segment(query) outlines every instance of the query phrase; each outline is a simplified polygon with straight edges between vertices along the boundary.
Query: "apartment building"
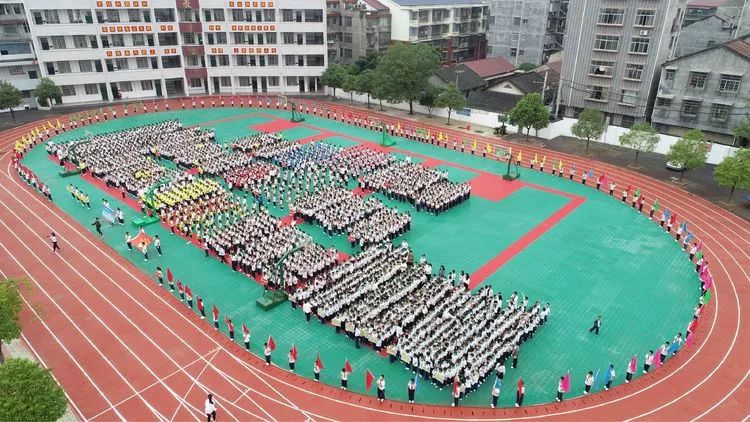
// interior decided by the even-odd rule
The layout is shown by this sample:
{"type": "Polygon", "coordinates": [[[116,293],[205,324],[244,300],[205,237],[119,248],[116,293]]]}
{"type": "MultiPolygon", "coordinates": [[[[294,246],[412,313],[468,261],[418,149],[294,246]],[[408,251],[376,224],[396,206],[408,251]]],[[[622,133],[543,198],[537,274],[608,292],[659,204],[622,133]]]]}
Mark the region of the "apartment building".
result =
{"type": "MultiPolygon", "coordinates": [[[[750,1],[742,0],[733,0],[725,2],[711,13],[699,19],[687,20],[691,13],[691,5],[696,2],[689,3],[685,20],[679,34],[679,38],[672,59],[697,52],[704,49],[750,34],[750,1]]],[[[693,14],[699,9],[693,9],[693,14]]]]}
{"type": "Polygon", "coordinates": [[[744,36],[664,63],[652,117],[652,121],[659,132],[677,136],[682,135],[685,131],[695,128],[701,129],[711,141],[736,146],[748,146],[737,144],[732,130],[750,115],[750,76],[747,71],[750,67],[750,36],[744,36]]]}
{"type": "Polygon", "coordinates": [[[25,9],[23,3],[0,3],[0,80],[9,82],[22,92],[23,100],[20,108],[37,106],[32,92],[38,82],[39,70],[36,61],[28,26],[26,20],[25,9]]]}
{"type": "Polygon", "coordinates": [[[560,102],[567,117],[576,117],[585,108],[597,109],[605,113],[610,124],[626,127],[646,119],[650,116],[653,105],[655,89],[660,77],[661,65],[670,58],[675,45],[685,10],[686,0],[637,0],[625,2],[617,0],[580,0],[569,4],[565,42],[565,55],[560,83],[560,102]]]}
{"type": "Polygon", "coordinates": [[[486,0],[379,0],[379,2],[388,7],[391,13],[391,40],[396,41],[431,44],[440,50],[444,64],[454,63],[485,58],[487,45],[486,38],[487,24],[489,16],[489,11],[486,0]]]}
{"type": "Polygon", "coordinates": [[[62,89],[64,103],[186,95],[229,93],[296,93],[321,91],[319,78],[326,65],[325,0],[236,1],[232,0],[68,0],[63,7],[54,0],[25,0],[24,7],[33,45],[40,68],[40,76],[50,76],[62,89]]]}
{"type": "Polygon", "coordinates": [[[371,52],[382,52],[387,48],[391,40],[391,21],[390,10],[377,0],[327,0],[328,61],[343,64],[351,64],[359,57],[371,52]]]}
{"type": "Polygon", "coordinates": [[[502,57],[508,60],[516,66],[525,63],[539,65],[547,61],[550,55],[562,50],[568,10],[568,0],[489,0],[489,20],[487,36],[488,40],[487,55],[491,57],[502,57]]]}

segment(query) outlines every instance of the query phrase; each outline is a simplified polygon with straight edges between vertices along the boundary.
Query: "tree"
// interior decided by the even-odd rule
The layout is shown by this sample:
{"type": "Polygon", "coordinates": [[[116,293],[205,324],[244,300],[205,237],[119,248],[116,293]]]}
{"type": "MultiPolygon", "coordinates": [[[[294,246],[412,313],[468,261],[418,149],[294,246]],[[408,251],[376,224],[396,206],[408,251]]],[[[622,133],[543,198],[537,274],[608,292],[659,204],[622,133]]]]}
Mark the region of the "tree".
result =
{"type": "Polygon", "coordinates": [[[532,93],[525,96],[513,107],[508,116],[511,123],[517,126],[521,129],[527,128],[527,138],[532,127],[538,130],[549,125],[549,114],[547,109],[542,100],[541,94],[537,93],[532,93]]]}
{"type": "Polygon", "coordinates": [[[385,83],[388,88],[389,96],[398,101],[405,101],[409,103],[409,114],[413,115],[413,104],[425,90],[428,84],[428,79],[438,69],[440,61],[440,54],[436,48],[427,44],[418,43],[414,44],[406,43],[396,43],[388,48],[378,61],[377,68],[385,79],[385,83]]]}
{"type": "Polygon", "coordinates": [[[681,181],[685,172],[699,167],[705,163],[708,153],[708,146],[703,133],[698,129],[693,129],[684,133],[683,135],[675,144],[671,145],[666,155],[666,160],[680,165],[682,169],[679,180],[681,181]]]}
{"type": "Polygon", "coordinates": [[[428,118],[432,118],[432,111],[436,104],[436,98],[441,94],[441,89],[430,84],[428,84],[424,91],[421,94],[418,100],[419,104],[427,108],[428,110],[428,118]]]}
{"type": "Polygon", "coordinates": [[[655,129],[648,123],[642,122],[632,126],[629,131],[623,134],[619,138],[619,143],[623,146],[631,148],[635,151],[635,159],[634,164],[638,165],[638,159],[640,151],[649,152],[653,152],[660,139],[660,138],[655,129]]]}
{"type": "Polygon", "coordinates": [[[527,63],[523,63],[518,66],[518,69],[521,70],[525,72],[533,70],[537,68],[538,66],[532,63],[525,62],[527,63]]]}
{"type": "Polygon", "coordinates": [[[22,99],[22,95],[20,91],[13,85],[6,81],[0,81],[0,110],[6,109],[6,108],[10,110],[14,122],[15,124],[16,120],[14,112],[14,108],[20,106],[22,99]]]}
{"type": "Polygon", "coordinates": [[[380,56],[380,53],[376,51],[368,51],[366,54],[358,57],[353,64],[352,68],[354,74],[359,74],[368,69],[373,70],[377,67],[377,63],[380,56]]]}
{"type": "Polygon", "coordinates": [[[447,124],[450,125],[450,119],[452,111],[462,109],[466,106],[466,100],[463,94],[455,84],[449,84],[438,96],[435,101],[435,106],[448,109],[448,119],[447,124]]]}
{"type": "Polygon", "coordinates": [[[585,154],[589,155],[589,145],[591,139],[598,139],[604,132],[606,128],[606,123],[603,114],[597,110],[589,109],[585,109],[580,113],[578,120],[571,128],[572,134],[578,138],[586,141],[586,147],[585,154]]]}
{"type": "Polygon", "coordinates": [[[343,84],[342,89],[350,94],[350,103],[354,104],[353,103],[353,95],[358,87],[357,75],[356,75],[350,73],[345,76],[343,84]]]}
{"type": "Polygon", "coordinates": [[[370,97],[374,90],[374,86],[376,82],[376,72],[372,69],[366,69],[359,73],[356,77],[356,91],[360,94],[367,94],[367,108],[370,108],[370,97]]]}
{"type": "Polygon", "coordinates": [[[52,376],[49,370],[44,369],[34,362],[27,359],[9,359],[6,363],[0,366],[0,414],[0,420],[13,421],[17,420],[56,421],[64,414],[67,408],[67,402],[63,391],[52,376]]]}
{"type": "Polygon", "coordinates": [[[47,77],[44,77],[40,79],[38,84],[34,91],[34,94],[38,103],[42,106],[46,106],[53,107],[53,100],[60,101],[62,94],[61,88],[51,79],[47,77]]]}
{"type": "Polygon", "coordinates": [[[497,115],[497,119],[500,124],[501,122],[501,127],[497,128],[496,132],[499,132],[500,135],[505,135],[507,130],[506,128],[506,124],[509,120],[508,115],[504,113],[501,113],[497,115]]]}
{"type": "MultiPolygon", "coordinates": [[[[18,315],[22,307],[22,302],[18,287],[18,281],[13,279],[0,279],[0,342],[8,342],[18,338],[21,332],[18,315]]],[[[1,346],[0,349],[0,364],[4,359],[1,346]]]]}
{"type": "Polygon", "coordinates": [[[337,100],[336,99],[336,88],[342,88],[346,77],[349,73],[347,66],[333,63],[335,64],[330,64],[322,74],[321,77],[321,83],[326,86],[333,89],[333,101],[337,100]]]}
{"type": "Polygon", "coordinates": [[[738,126],[734,128],[733,131],[736,137],[750,140],[750,117],[748,117],[738,126]]]}
{"type": "Polygon", "coordinates": [[[730,187],[730,192],[728,200],[730,204],[736,188],[746,189],[750,189],[750,149],[746,148],[742,148],[737,150],[733,156],[726,157],[714,170],[714,180],[721,186],[730,187]]]}
{"type": "Polygon", "coordinates": [[[383,101],[392,101],[396,102],[399,100],[393,97],[393,92],[387,84],[388,82],[388,77],[382,74],[381,70],[375,69],[374,76],[373,89],[371,94],[373,98],[377,99],[379,101],[380,111],[383,111],[383,101]]]}

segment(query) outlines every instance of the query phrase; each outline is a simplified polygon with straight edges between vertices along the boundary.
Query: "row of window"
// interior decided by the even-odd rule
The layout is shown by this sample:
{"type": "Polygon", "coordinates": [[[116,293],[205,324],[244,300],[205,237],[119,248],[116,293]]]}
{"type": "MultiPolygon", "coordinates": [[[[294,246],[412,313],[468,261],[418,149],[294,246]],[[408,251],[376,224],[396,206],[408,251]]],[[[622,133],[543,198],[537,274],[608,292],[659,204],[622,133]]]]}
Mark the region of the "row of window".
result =
{"type": "MultiPolygon", "coordinates": [[[[42,10],[33,10],[32,14],[35,25],[70,23],[79,24],[86,23],[90,24],[94,23],[91,10],[85,9],[44,9],[42,10]],[[67,20],[62,20],[60,16],[67,17],[67,20]]],[[[121,14],[121,9],[107,9],[103,10],[95,10],[97,23],[144,22],[151,22],[151,12],[147,9],[123,9],[121,14]]],[[[257,10],[245,9],[231,9],[231,21],[240,22],[276,22],[276,11],[272,9],[257,10]]],[[[323,9],[304,9],[300,10],[282,9],[281,14],[282,22],[323,22],[323,9]]],[[[205,22],[222,22],[226,21],[225,9],[202,9],[205,22]]],[[[180,21],[185,22],[201,22],[201,12],[190,8],[178,10],[180,21]]],[[[174,22],[174,15],[172,9],[155,9],[156,22],[174,22]]]]}
{"type": "Polygon", "coordinates": [[[613,100],[616,101],[622,105],[629,106],[638,106],[638,91],[634,90],[622,89],[616,94],[610,94],[610,87],[604,86],[590,85],[586,87],[586,91],[588,94],[587,99],[594,101],[608,102],[613,100]]]}
{"type": "MultiPolygon", "coordinates": [[[[619,50],[620,36],[618,35],[595,35],[594,49],[601,51],[615,52],[619,50]]],[[[643,36],[635,36],[631,38],[629,52],[636,54],[647,54],[649,50],[650,38],[643,36]]]]}
{"type": "MultiPolygon", "coordinates": [[[[625,14],[625,9],[621,8],[600,8],[599,10],[597,23],[601,25],[623,25],[625,14]]],[[[638,9],[636,12],[636,18],[634,26],[639,27],[653,27],[655,20],[656,10],[652,9],[638,9]]]]}
{"type": "MultiPolygon", "coordinates": [[[[741,85],[742,77],[741,75],[729,74],[721,74],[717,86],[717,91],[721,93],[733,94],[738,93],[741,85]]],[[[709,72],[691,71],[688,78],[687,87],[692,89],[701,90],[706,88],[709,76],[709,72]]],[[[665,69],[664,79],[667,81],[672,81],[675,79],[676,71],[675,69],[665,69]]]]}
{"type": "MultiPolygon", "coordinates": [[[[78,93],[75,85],[62,85],[61,87],[62,96],[76,96],[78,93]]],[[[83,84],[85,95],[94,95],[99,94],[100,90],[98,84],[83,84]]],[[[117,82],[118,91],[125,92],[129,92],[133,91],[133,82],[129,81],[117,82]]],[[[135,83],[140,85],[142,91],[149,91],[154,90],[154,84],[152,80],[143,80],[141,81],[135,81],[135,83]]]]}
{"type": "MultiPolygon", "coordinates": [[[[612,78],[615,73],[615,61],[599,60],[592,60],[589,66],[588,74],[592,76],[605,77],[612,78]]],[[[636,63],[625,63],[624,71],[622,77],[625,79],[636,81],[641,81],[645,65],[636,63]]]]}
{"type": "MultiPolygon", "coordinates": [[[[712,103],[708,113],[709,119],[718,122],[726,122],[731,115],[732,105],[721,103],[712,103]]],[[[680,108],[680,115],[689,118],[696,118],[701,114],[702,100],[684,99],[680,108]]],[[[657,109],[669,109],[672,105],[673,102],[671,98],[657,97],[655,105],[657,109]]]]}
{"type": "MultiPolygon", "coordinates": [[[[302,66],[315,67],[324,66],[324,55],[283,55],[283,61],[285,66],[295,66],[304,67],[302,66]]],[[[208,55],[210,67],[230,66],[230,55],[208,55]]],[[[274,55],[268,55],[266,56],[260,55],[257,60],[258,66],[278,66],[278,56],[274,55]]],[[[237,64],[242,66],[246,65],[255,66],[256,60],[254,56],[241,55],[237,57],[237,64]]]]}

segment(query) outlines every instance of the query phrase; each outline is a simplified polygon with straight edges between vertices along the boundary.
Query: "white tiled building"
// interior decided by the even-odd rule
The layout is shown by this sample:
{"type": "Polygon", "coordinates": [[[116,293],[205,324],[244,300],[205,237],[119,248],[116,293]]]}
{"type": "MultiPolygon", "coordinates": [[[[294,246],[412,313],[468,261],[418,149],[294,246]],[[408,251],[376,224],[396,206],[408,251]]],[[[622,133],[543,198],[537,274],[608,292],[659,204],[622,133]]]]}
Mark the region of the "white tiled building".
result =
{"type": "Polygon", "coordinates": [[[39,65],[39,76],[49,76],[62,87],[64,103],[186,95],[259,92],[280,93],[315,92],[321,90],[319,78],[326,65],[325,0],[230,1],[224,0],[66,0],[63,9],[57,0],[25,0],[23,4],[34,52],[39,65]]]}

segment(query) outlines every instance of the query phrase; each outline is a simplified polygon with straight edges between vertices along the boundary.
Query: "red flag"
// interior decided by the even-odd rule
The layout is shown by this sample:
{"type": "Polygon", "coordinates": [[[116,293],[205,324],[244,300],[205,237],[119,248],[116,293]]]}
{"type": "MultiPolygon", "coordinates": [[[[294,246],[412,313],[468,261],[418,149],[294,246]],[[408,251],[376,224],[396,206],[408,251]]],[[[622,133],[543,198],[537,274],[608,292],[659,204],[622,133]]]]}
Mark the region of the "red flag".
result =
{"type": "Polygon", "coordinates": [[[690,331],[687,335],[685,342],[685,347],[690,347],[693,341],[694,334],[691,332],[690,331]]]}
{"type": "Polygon", "coordinates": [[[604,173],[599,176],[598,181],[601,184],[605,184],[604,182],[606,178],[606,175],[604,173]]]}
{"type": "Polygon", "coordinates": [[[190,286],[186,285],[184,287],[184,291],[186,296],[188,299],[192,299],[193,295],[192,290],[188,287],[190,286]]]}
{"type": "Polygon", "coordinates": [[[248,335],[249,334],[249,330],[244,322],[242,324],[242,330],[244,335],[248,335]]]}
{"type": "Polygon", "coordinates": [[[267,345],[272,352],[276,347],[275,343],[271,335],[269,335],[267,343],[267,345]]]}
{"type": "Polygon", "coordinates": [[[204,305],[202,299],[199,297],[197,297],[197,304],[199,311],[203,311],[204,309],[204,305]]]}
{"type": "Polygon", "coordinates": [[[372,386],[372,384],[375,379],[374,375],[369,370],[366,370],[365,379],[365,385],[367,390],[370,390],[372,386]]]}
{"type": "Polygon", "coordinates": [[[629,184],[626,189],[626,192],[629,194],[630,193],[631,189],[632,188],[630,184],[629,184]]]}
{"type": "Polygon", "coordinates": [[[233,332],[234,332],[234,326],[231,320],[231,319],[225,317],[225,321],[227,325],[228,329],[228,331],[233,332]]]}
{"type": "Polygon", "coordinates": [[[673,226],[675,224],[677,216],[676,212],[674,213],[672,213],[670,217],[670,222],[673,226]]]}
{"type": "Polygon", "coordinates": [[[688,328],[688,331],[692,333],[694,333],[697,329],[699,321],[699,319],[694,319],[690,324],[688,328]]]}
{"type": "Polygon", "coordinates": [[[214,321],[218,321],[219,315],[219,310],[217,306],[215,305],[213,305],[213,311],[212,309],[213,317],[214,321]]]}
{"type": "Polygon", "coordinates": [[[653,366],[656,370],[657,369],[661,366],[661,350],[662,352],[664,346],[660,346],[654,355],[653,366]]]}
{"type": "Polygon", "coordinates": [[[177,284],[178,292],[180,293],[184,293],[184,289],[182,283],[178,280],[177,279],[177,284]]]}
{"type": "Polygon", "coordinates": [[[628,371],[628,372],[633,373],[637,372],[636,371],[637,363],[637,356],[638,355],[634,354],[629,364],[628,371]]]}
{"type": "Polygon", "coordinates": [[[345,362],[344,368],[347,373],[352,373],[353,371],[351,366],[348,360],[348,358],[345,362]]]}
{"type": "Polygon", "coordinates": [[[458,375],[457,374],[454,378],[452,392],[453,390],[453,396],[455,397],[459,396],[460,392],[460,384],[458,375]]]}
{"type": "Polygon", "coordinates": [[[167,269],[167,278],[169,282],[172,282],[173,280],[173,275],[170,269],[168,267],[167,269]]]}
{"type": "Polygon", "coordinates": [[[292,357],[295,361],[297,360],[297,356],[298,354],[297,349],[295,345],[293,345],[290,351],[290,353],[292,357]]]}
{"type": "Polygon", "coordinates": [[[565,392],[570,392],[571,388],[571,387],[570,375],[569,370],[564,377],[563,380],[563,388],[565,392]]]}
{"type": "Polygon", "coordinates": [[[318,354],[315,362],[318,367],[322,370],[324,367],[324,366],[321,359],[319,354],[318,354]]]}

